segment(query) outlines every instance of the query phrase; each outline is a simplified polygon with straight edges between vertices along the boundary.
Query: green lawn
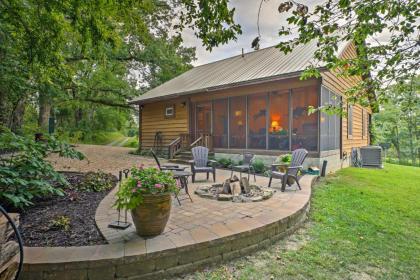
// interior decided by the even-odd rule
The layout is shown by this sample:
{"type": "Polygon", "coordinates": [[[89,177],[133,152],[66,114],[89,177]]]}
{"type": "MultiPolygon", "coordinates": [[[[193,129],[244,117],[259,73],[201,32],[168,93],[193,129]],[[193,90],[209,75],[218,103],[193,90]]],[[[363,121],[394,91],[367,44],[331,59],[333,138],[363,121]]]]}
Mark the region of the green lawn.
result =
{"type": "Polygon", "coordinates": [[[275,244],[268,249],[212,269],[187,276],[188,279],[355,279],[420,279],[420,168],[387,164],[383,170],[347,168],[329,177],[315,187],[312,202],[312,207],[309,219],[304,228],[287,239],[275,244]]]}

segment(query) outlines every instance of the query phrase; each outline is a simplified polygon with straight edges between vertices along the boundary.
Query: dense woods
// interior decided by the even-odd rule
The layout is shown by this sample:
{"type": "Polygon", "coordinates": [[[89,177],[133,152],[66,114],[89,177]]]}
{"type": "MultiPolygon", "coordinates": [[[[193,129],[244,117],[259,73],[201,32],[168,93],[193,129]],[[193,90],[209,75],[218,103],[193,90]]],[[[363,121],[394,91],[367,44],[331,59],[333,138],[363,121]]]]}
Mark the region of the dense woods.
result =
{"type": "Polygon", "coordinates": [[[127,105],[127,100],[177,75],[190,68],[195,56],[195,49],[183,47],[181,38],[178,31],[185,26],[198,26],[208,38],[215,37],[210,41],[204,42],[209,48],[234,37],[239,28],[232,20],[233,11],[230,15],[225,1],[201,5],[202,9],[210,11],[215,15],[222,13],[221,17],[203,17],[203,11],[188,1],[80,1],[73,0],[59,1],[6,1],[0,1],[0,122],[2,126],[19,133],[46,132],[53,121],[59,135],[72,140],[85,140],[97,131],[120,131],[133,125],[133,118],[135,113],[131,107],[127,105]],[[179,9],[183,9],[188,6],[187,13],[179,14],[179,9]]]}

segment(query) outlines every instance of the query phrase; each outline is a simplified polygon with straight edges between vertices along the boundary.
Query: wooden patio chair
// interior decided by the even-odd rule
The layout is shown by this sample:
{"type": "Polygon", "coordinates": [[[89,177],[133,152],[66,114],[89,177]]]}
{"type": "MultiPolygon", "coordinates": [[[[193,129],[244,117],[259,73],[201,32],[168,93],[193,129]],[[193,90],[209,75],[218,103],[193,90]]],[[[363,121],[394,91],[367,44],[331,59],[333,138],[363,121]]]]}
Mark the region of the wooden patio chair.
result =
{"type": "Polygon", "coordinates": [[[156,154],[153,150],[150,150],[152,155],[153,156],[155,160],[157,165],[158,165],[159,170],[164,171],[184,171],[186,167],[180,167],[179,165],[169,164],[161,165],[159,160],[156,154]]]}
{"type": "Polygon", "coordinates": [[[209,174],[212,173],[214,182],[216,181],[216,174],[215,163],[217,163],[213,160],[208,160],[208,155],[209,149],[205,147],[201,146],[198,146],[193,148],[192,149],[193,160],[190,160],[189,162],[191,166],[192,177],[192,181],[194,184],[195,180],[195,175],[198,173],[206,173],[207,175],[207,181],[209,178],[209,174]]]}
{"type": "Polygon", "coordinates": [[[271,173],[268,187],[271,187],[271,183],[273,178],[277,179],[281,179],[282,183],[281,191],[284,192],[287,185],[291,186],[295,181],[301,191],[301,187],[299,182],[300,178],[299,173],[303,168],[303,163],[308,153],[307,149],[297,149],[293,151],[290,167],[289,165],[284,173],[277,171],[277,167],[284,164],[272,164],[272,169],[271,173]]]}
{"type": "Polygon", "coordinates": [[[231,177],[229,178],[232,178],[233,174],[234,171],[239,172],[240,172],[240,179],[242,176],[243,171],[244,173],[247,172],[248,174],[248,182],[250,177],[250,173],[252,170],[254,177],[254,181],[255,183],[256,179],[255,171],[252,165],[253,161],[255,155],[251,153],[245,152],[243,155],[243,162],[241,165],[233,166],[231,168],[231,177]]]}

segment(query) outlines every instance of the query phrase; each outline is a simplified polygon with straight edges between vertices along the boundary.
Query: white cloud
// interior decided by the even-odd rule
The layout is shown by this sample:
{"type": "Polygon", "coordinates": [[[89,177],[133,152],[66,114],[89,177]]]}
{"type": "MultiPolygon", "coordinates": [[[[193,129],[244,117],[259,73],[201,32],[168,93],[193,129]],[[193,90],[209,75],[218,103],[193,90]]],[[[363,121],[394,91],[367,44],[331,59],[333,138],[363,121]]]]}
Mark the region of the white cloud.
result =
{"type": "MultiPolygon", "coordinates": [[[[183,36],[185,46],[193,46],[197,48],[197,60],[193,65],[199,65],[241,54],[242,47],[246,53],[252,51],[251,44],[252,40],[258,35],[257,27],[258,9],[261,1],[253,0],[232,0],[230,6],[236,8],[235,15],[235,21],[241,25],[243,33],[239,36],[237,41],[232,41],[227,44],[214,49],[211,53],[203,47],[200,40],[196,38],[191,30],[184,31],[183,36]]],[[[278,35],[278,31],[281,26],[286,24],[287,14],[279,14],[277,7],[283,1],[277,0],[263,1],[260,18],[260,31],[262,36],[260,44],[262,48],[274,45],[282,39],[278,35]]],[[[311,8],[323,1],[321,0],[313,1],[300,1],[311,8]]]]}

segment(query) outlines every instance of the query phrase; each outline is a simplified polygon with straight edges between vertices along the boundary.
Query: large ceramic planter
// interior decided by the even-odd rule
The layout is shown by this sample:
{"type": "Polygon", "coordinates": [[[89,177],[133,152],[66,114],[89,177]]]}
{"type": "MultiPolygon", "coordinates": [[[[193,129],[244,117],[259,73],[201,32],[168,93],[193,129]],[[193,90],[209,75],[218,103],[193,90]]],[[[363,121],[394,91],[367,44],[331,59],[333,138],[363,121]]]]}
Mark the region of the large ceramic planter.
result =
{"type": "Polygon", "coordinates": [[[147,237],[148,236],[155,236],[161,234],[164,230],[167,223],[170,215],[171,205],[171,196],[171,193],[162,194],[154,195],[151,194],[147,195],[143,195],[143,203],[131,211],[132,218],[138,235],[147,237]]]}

